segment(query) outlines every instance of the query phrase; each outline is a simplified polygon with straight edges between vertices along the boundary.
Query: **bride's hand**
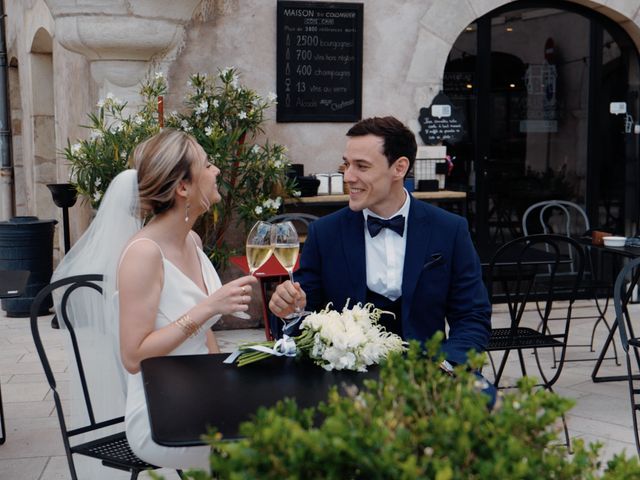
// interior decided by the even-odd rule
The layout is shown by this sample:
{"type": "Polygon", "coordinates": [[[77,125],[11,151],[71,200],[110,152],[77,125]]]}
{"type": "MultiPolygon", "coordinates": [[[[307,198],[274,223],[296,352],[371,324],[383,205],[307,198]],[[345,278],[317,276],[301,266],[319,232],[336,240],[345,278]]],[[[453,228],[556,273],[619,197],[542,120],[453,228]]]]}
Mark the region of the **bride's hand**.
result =
{"type": "Polygon", "coordinates": [[[213,315],[221,314],[225,315],[248,310],[248,304],[250,303],[253,286],[257,284],[257,280],[254,276],[248,275],[234,280],[226,284],[207,297],[206,302],[213,308],[213,315]]]}

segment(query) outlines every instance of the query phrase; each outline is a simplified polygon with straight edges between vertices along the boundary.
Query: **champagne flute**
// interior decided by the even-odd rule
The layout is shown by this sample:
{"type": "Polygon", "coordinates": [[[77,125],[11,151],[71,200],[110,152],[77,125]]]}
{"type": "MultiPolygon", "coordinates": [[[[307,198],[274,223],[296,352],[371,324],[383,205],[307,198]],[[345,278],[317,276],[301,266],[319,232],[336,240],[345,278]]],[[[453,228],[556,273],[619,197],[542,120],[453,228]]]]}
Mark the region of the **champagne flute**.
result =
{"type": "MultiPolygon", "coordinates": [[[[298,234],[294,226],[290,221],[274,224],[272,228],[271,242],[273,249],[273,253],[277,259],[288,273],[290,281],[294,284],[293,272],[298,256],[300,245],[298,234]]],[[[282,318],[285,324],[284,330],[286,330],[298,322],[304,315],[308,315],[310,312],[301,310],[296,304],[294,312],[282,318]],[[295,320],[294,322],[287,322],[287,320],[295,320]]]]}
{"type": "Polygon", "coordinates": [[[257,221],[250,231],[246,243],[246,256],[251,276],[263,265],[264,265],[271,256],[273,252],[273,248],[271,244],[271,234],[272,226],[269,222],[257,221]]]}
{"type": "MultiPolygon", "coordinates": [[[[253,275],[260,267],[264,265],[271,256],[273,251],[271,244],[271,232],[272,226],[269,222],[259,221],[254,224],[249,233],[246,242],[246,257],[250,274],[253,275]]],[[[234,316],[245,319],[251,318],[244,312],[235,312],[234,316]]]]}

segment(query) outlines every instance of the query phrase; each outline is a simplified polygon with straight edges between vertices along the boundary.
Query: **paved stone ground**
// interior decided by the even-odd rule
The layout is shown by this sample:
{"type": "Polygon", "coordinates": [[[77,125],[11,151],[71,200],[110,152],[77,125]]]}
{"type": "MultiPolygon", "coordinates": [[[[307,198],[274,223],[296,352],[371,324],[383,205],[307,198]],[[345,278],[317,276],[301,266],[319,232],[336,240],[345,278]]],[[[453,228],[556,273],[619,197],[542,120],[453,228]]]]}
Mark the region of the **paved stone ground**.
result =
{"type": "MultiPolygon", "coordinates": [[[[0,377],[4,407],[7,439],[5,444],[0,446],[0,480],[39,480],[68,479],[69,475],[52,398],[33,344],[27,319],[0,317],[0,377]]],[[[624,450],[629,454],[635,453],[627,386],[625,382],[594,384],[590,376],[594,361],[568,362],[555,388],[558,393],[575,399],[577,403],[568,419],[571,436],[584,438],[587,442],[598,441],[604,444],[602,452],[605,459],[624,450]]],[[[49,328],[50,316],[44,316],[39,319],[45,343],[53,350],[52,367],[66,375],[67,363],[60,332],[49,328]]],[[[217,332],[222,351],[232,351],[237,343],[264,339],[263,329],[231,330],[217,332]]],[[[577,320],[573,322],[571,342],[577,344],[588,343],[593,323],[593,319],[577,320]]],[[[588,347],[569,348],[569,359],[594,358],[588,347]]],[[[623,366],[617,367],[611,359],[603,365],[603,374],[621,374],[626,371],[623,366]]],[[[516,355],[512,355],[507,368],[505,382],[511,376],[517,375],[519,369],[516,355]]],[[[506,323],[506,313],[497,308],[494,314],[494,326],[506,323]]],[[[602,344],[606,328],[600,327],[596,336],[596,349],[602,344]]],[[[178,478],[174,471],[160,470],[167,479],[178,478]]],[[[577,315],[589,313],[593,310],[585,305],[578,309],[577,315]]],[[[526,359],[532,366],[531,373],[535,372],[533,357],[529,354],[526,359]]],[[[529,312],[530,323],[535,324],[535,312],[529,312]]],[[[113,478],[121,478],[118,471],[113,470],[113,478]]],[[[633,309],[640,315],[640,306],[634,305],[633,309]]],[[[485,372],[490,379],[491,369],[487,368],[485,372]]]]}

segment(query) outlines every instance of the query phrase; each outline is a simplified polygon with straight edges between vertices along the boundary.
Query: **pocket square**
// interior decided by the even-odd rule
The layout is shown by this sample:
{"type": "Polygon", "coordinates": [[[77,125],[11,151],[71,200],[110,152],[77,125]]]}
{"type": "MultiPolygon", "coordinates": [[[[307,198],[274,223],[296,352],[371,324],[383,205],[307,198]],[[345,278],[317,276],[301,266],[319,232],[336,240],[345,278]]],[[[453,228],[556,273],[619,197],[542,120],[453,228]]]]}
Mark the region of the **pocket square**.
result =
{"type": "Polygon", "coordinates": [[[424,264],[423,269],[423,270],[427,270],[444,264],[445,263],[445,259],[442,254],[438,252],[431,255],[431,260],[424,264]]]}

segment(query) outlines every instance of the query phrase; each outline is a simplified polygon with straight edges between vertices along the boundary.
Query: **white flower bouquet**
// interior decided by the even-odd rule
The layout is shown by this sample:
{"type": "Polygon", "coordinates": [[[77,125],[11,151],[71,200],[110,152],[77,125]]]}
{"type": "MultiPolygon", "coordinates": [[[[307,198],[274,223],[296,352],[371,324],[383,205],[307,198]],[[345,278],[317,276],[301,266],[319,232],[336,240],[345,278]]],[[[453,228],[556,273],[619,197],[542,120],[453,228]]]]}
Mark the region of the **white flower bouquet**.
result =
{"type": "Polygon", "coordinates": [[[370,303],[363,306],[359,303],[348,309],[348,302],[341,312],[331,309],[331,303],[322,311],[310,314],[301,323],[302,334],[294,338],[286,336],[275,342],[267,342],[244,344],[226,360],[228,364],[236,361],[241,366],[272,356],[308,356],[318,365],[327,370],[343,370],[366,371],[368,366],[377,364],[393,352],[403,352],[406,348],[406,344],[398,335],[388,332],[378,322],[384,311],[376,308],[370,303]]]}

